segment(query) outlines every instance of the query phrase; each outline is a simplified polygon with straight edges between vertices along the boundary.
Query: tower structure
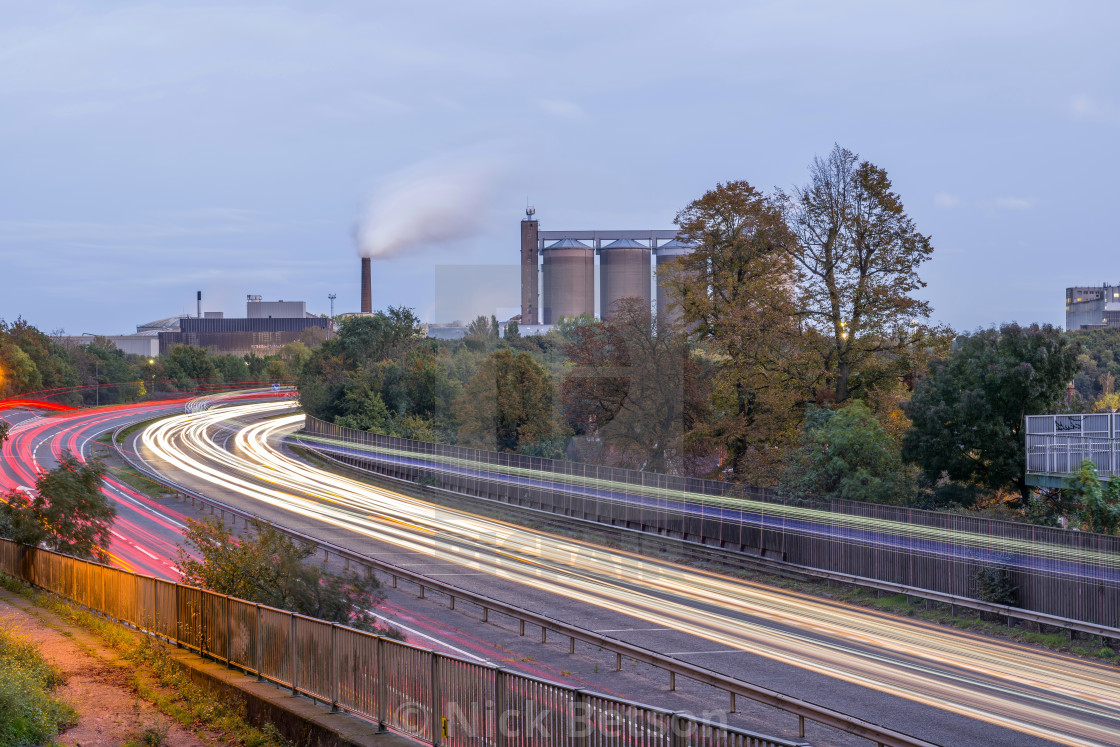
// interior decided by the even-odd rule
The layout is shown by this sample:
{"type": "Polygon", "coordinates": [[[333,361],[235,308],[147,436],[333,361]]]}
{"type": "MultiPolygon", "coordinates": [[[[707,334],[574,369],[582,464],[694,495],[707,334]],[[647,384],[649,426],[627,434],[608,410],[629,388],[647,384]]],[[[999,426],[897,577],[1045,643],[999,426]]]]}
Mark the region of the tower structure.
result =
{"type": "Polygon", "coordinates": [[[539,247],[539,223],[535,218],[535,209],[527,206],[525,219],[521,221],[521,324],[537,324],[539,320],[538,265],[539,247]]]}

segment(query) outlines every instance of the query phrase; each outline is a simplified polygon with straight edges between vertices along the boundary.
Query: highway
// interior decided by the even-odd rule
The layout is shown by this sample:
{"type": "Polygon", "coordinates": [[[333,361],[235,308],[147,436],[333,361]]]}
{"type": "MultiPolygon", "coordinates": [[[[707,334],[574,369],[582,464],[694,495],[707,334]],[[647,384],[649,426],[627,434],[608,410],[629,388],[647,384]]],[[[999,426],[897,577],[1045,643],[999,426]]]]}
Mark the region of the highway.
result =
{"type": "Polygon", "coordinates": [[[140,452],[151,466],[183,484],[327,540],[383,556],[407,567],[451,578],[466,587],[602,631],[604,624],[642,634],[633,641],[941,744],[1014,745],[1046,744],[1120,745],[1120,671],[1115,667],[868,610],[596,546],[435,505],[316,469],[284,452],[283,439],[302,424],[303,414],[283,415],[273,403],[227,407],[171,417],[142,432],[140,452]]]}
{"type": "MultiPolygon", "coordinates": [[[[6,408],[0,415],[13,426],[11,436],[0,453],[0,494],[24,488],[33,488],[39,472],[55,467],[65,450],[86,458],[99,436],[125,426],[222,401],[235,401],[239,399],[280,398],[289,395],[252,393],[212,395],[198,398],[189,397],[152,403],[141,403],[74,411],[43,418],[37,409],[6,408]]],[[[175,560],[187,518],[203,518],[202,509],[192,509],[168,499],[158,501],[134,489],[110,471],[102,489],[118,509],[108,553],[111,564],[122,569],[170,580],[180,579],[175,560]]],[[[492,661],[502,655],[493,645],[402,607],[398,594],[382,605],[376,611],[383,620],[402,630],[407,640],[417,645],[482,661],[492,661]]],[[[556,679],[556,673],[531,663],[514,661],[507,665],[529,674],[556,679]]]]}

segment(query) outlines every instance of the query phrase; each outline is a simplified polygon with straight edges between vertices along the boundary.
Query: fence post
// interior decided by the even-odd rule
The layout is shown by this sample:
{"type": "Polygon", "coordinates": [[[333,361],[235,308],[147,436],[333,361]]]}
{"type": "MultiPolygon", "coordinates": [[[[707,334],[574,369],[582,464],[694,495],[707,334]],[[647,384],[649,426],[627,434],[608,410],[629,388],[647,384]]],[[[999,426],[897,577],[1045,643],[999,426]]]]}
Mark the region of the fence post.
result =
{"type": "Polygon", "coordinates": [[[331,638],[330,643],[332,678],[331,701],[331,712],[338,712],[339,682],[339,668],[337,642],[337,624],[331,623],[331,638]]]}
{"type": "Polygon", "coordinates": [[[496,747],[508,747],[508,730],[509,726],[506,685],[507,671],[498,667],[495,671],[495,739],[496,747]]]}
{"type": "Polygon", "coordinates": [[[232,602],[228,594],[225,598],[226,603],[225,607],[226,615],[226,630],[225,653],[227,668],[232,668],[232,629],[231,612],[232,602]]]}
{"type": "Polygon", "coordinates": [[[263,638],[261,608],[260,604],[255,604],[256,612],[256,664],[257,682],[263,681],[262,666],[263,638]]]}
{"type": "Polygon", "coordinates": [[[432,741],[433,747],[439,747],[443,744],[444,730],[441,696],[442,694],[440,664],[441,657],[438,653],[432,652],[430,660],[430,674],[429,711],[431,715],[432,733],[432,741]]]}
{"type": "Polygon", "coordinates": [[[291,612],[291,651],[292,673],[292,696],[298,695],[298,666],[297,643],[297,615],[291,612]]]}
{"type": "Polygon", "coordinates": [[[671,747],[686,747],[688,742],[689,727],[685,715],[675,711],[670,717],[670,743],[671,747]]]}
{"type": "Polygon", "coordinates": [[[571,734],[571,744],[575,747],[587,747],[590,742],[590,725],[588,695],[586,690],[578,688],[573,691],[571,734]]]}
{"type": "Polygon", "coordinates": [[[378,732],[386,732],[387,698],[387,687],[384,662],[385,652],[385,646],[384,639],[378,635],[375,639],[375,653],[377,672],[377,722],[378,732]]]}
{"type": "Polygon", "coordinates": [[[180,606],[180,595],[181,585],[177,583],[175,585],[175,616],[174,641],[177,648],[182,648],[181,638],[180,615],[179,616],[180,606]]]}

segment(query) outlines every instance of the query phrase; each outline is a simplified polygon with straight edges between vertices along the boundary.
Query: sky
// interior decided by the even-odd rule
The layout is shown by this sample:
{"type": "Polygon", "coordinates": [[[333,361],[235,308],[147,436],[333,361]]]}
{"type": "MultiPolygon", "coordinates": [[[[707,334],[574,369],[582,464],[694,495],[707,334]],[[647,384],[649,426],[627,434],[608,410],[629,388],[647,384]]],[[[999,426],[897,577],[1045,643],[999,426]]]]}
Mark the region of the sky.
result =
{"type": "Polygon", "coordinates": [[[246,294],[306,302],[312,312],[352,311],[359,305],[358,243],[368,230],[408,232],[374,262],[374,305],[412,306],[427,321],[447,321],[449,289],[460,266],[465,285],[507,284],[512,273],[469,268],[515,264],[526,200],[535,207],[543,229],[671,228],[675,213],[719,182],[743,178],[766,190],[804,184],[809,162],[838,143],[885,169],[919,230],[932,236],[934,258],[919,269],[936,320],[963,331],[1007,321],[1063,323],[1065,286],[1120,281],[1110,216],[1118,201],[1120,113],[1120,4],[1112,2],[753,2],[622,2],[571,0],[562,3],[464,2],[69,2],[0,0],[0,319],[24,318],[46,331],[126,333],[143,321],[194,311],[196,290],[204,291],[204,308],[242,316],[246,294]]]}

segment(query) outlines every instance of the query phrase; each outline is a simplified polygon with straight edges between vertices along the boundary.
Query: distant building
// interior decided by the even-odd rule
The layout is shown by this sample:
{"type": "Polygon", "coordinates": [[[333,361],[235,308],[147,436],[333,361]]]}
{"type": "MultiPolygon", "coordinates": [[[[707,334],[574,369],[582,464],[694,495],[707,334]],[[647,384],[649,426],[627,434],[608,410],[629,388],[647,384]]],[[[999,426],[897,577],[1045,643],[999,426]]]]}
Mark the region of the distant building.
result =
{"type": "Polygon", "coordinates": [[[1120,327],[1120,286],[1104,285],[1095,287],[1074,287],[1066,289],[1066,318],[1065,327],[1067,331],[1095,329],[1107,327],[1120,327]]]}
{"type": "Polygon", "coordinates": [[[185,317],[178,319],[178,330],[159,331],[159,353],[164,356],[176,345],[189,345],[206,349],[219,354],[267,356],[277,353],[284,345],[298,340],[309,334],[325,338],[331,326],[330,318],[311,315],[306,312],[306,302],[263,301],[260,296],[249,295],[247,299],[245,318],[225,318],[208,314],[205,318],[185,317]]]}

